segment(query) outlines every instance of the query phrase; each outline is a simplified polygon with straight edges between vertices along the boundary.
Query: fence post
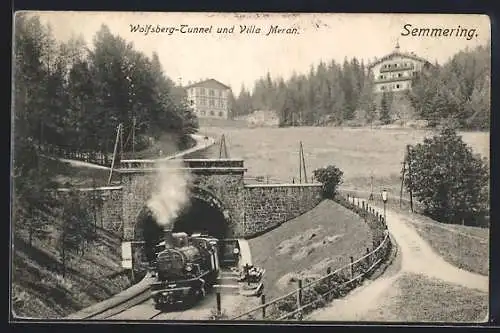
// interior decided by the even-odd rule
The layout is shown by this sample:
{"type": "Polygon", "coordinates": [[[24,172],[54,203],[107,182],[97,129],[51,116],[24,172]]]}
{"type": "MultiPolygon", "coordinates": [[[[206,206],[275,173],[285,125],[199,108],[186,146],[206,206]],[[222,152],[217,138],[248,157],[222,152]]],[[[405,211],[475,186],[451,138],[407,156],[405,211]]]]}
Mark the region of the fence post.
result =
{"type": "Polygon", "coordinates": [[[370,254],[370,249],[368,248],[366,248],[366,252],[367,258],[366,256],[367,264],[367,269],[369,268],[371,264],[370,256],[369,252],[370,254]]]}
{"type": "Polygon", "coordinates": [[[366,202],[362,201],[362,209],[365,210],[365,203],[366,202]]]}
{"type": "Polygon", "coordinates": [[[354,263],[353,265],[354,260],[353,256],[350,256],[350,263],[351,279],[355,278],[354,277],[354,263]]]}
{"type": "Polygon", "coordinates": [[[297,300],[297,304],[298,316],[299,320],[300,320],[302,316],[301,314],[302,310],[299,308],[301,308],[302,290],[302,279],[299,279],[298,282],[297,300]]]}
{"type": "Polygon", "coordinates": [[[216,294],[217,310],[217,314],[220,315],[221,315],[221,296],[220,292],[217,292],[216,294]]]}
{"type": "MultiPolygon", "coordinates": [[[[266,313],[266,306],[264,306],[262,309],[262,319],[265,319],[266,313]]],[[[262,294],[261,297],[261,304],[264,305],[265,305],[265,298],[265,294],[262,294]]]]}

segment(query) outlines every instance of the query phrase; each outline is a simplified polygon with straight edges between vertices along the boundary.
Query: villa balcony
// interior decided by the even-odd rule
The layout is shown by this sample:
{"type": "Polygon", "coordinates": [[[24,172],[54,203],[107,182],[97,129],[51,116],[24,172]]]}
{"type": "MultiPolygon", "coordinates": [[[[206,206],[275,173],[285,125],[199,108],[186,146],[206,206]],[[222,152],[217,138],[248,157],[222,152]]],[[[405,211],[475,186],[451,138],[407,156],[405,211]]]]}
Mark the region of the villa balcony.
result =
{"type": "Polygon", "coordinates": [[[380,79],[376,79],[375,78],[374,83],[382,83],[395,82],[406,81],[410,81],[414,78],[413,77],[405,76],[401,77],[391,78],[380,79]]]}
{"type": "Polygon", "coordinates": [[[398,67],[393,67],[385,68],[381,67],[380,69],[380,73],[391,72],[403,71],[408,70],[414,70],[415,68],[414,64],[411,64],[407,65],[398,65],[398,67]]]}

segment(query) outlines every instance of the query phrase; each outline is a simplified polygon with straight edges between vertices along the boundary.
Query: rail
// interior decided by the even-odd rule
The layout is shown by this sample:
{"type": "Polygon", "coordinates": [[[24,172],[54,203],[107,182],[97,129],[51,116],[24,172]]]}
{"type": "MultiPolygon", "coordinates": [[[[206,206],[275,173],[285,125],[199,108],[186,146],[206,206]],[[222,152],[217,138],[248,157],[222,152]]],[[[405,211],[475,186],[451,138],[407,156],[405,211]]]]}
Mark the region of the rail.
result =
{"type": "MultiPolygon", "coordinates": [[[[373,220],[377,222],[376,230],[383,230],[384,237],[372,251],[367,248],[366,254],[355,260],[350,256],[351,262],[331,272],[330,268],[327,269],[327,274],[312,281],[306,281],[306,285],[302,285],[303,280],[298,280],[298,288],[267,303],[265,301],[265,296],[262,297],[262,304],[230,319],[233,320],[255,319],[270,320],[283,320],[292,317],[295,319],[301,320],[304,314],[322,306],[328,302],[336,298],[341,297],[354,288],[366,277],[370,275],[379,265],[385,261],[391,249],[392,243],[383,218],[367,205],[363,203],[363,211],[370,215],[373,220]]],[[[350,200],[347,197],[347,202],[355,206],[354,199],[350,200]]],[[[357,208],[361,209],[360,201],[358,199],[357,208]]]]}

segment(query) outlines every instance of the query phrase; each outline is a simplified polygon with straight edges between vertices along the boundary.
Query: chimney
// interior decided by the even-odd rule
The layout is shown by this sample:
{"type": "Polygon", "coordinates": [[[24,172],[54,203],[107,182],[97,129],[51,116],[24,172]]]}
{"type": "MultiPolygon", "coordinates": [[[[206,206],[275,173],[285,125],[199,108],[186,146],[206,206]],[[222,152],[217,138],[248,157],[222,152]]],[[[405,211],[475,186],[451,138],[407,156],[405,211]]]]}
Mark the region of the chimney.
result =
{"type": "Polygon", "coordinates": [[[174,246],[174,242],[172,234],[172,230],[170,229],[164,229],[163,233],[164,233],[165,248],[173,248],[174,246]]]}

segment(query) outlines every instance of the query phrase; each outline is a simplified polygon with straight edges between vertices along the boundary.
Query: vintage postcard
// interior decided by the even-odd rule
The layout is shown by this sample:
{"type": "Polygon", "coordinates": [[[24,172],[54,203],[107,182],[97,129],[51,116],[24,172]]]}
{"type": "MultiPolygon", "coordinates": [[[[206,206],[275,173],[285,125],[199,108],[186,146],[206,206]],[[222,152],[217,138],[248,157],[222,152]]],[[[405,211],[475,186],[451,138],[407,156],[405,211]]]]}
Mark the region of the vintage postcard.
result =
{"type": "Polygon", "coordinates": [[[481,323],[489,320],[489,268],[491,37],[488,15],[412,14],[165,13],[127,12],[17,12],[14,18],[12,140],[11,320],[49,320],[170,321],[174,320],[251,322],[328,322],[481,323]]]}

